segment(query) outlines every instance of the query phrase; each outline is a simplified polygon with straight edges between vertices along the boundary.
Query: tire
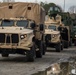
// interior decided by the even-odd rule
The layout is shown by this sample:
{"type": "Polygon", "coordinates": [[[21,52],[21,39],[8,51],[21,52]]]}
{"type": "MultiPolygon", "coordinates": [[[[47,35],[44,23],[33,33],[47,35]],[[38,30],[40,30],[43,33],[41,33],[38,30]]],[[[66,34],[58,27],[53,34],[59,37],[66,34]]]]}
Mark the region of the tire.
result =
{"type": "Polygon", "coordinates": [[[74,42],[74,46],[76,46],[76,39],[74,42]]]}
{"type": "Polygon", "coordinates": [[[35,60],[36,53],[35,52],[35,46],[32,46],[29,51],[26,52],[26,57],[27,61],[32,62],[35,60]]]}
{"type": "Polygon", "coordinates": [[[58,43],[56,46],[56,52],[60,52],[61,50],[61,43],[58,43]]]}
{"type": "Polygon", "coordinates": [[[47,48],[46,49],[46,45],[47,44],[43,43],[43,55],[45,55],[47,48]]]}
{"type": "Polygon", "coordinates": [[[72,46],[72,38],[70,38],[69,46],[72,46]]]}
{"type": "Polygon", "coordinates": [[[68,48],[69,46],[69,45],[68,41],[64,41],[64,48],[68,48]]]}
{"type": "Polygon", "coordinates": [[[64,42],[62,40],[61,46],[61,50],[65,49],[64,48],[64,42]]]}
{"type": "Polygon", "coordinates": [[[8,54],[2,53],[2,57],[8,57],[10,55],[8,54]]]}
{"type": "Polygon", "coordinates": [[[42,42],[41,41],[38,43],[39,49],[40,50],[36,51],[36,57],[38,58],[42,58],[43,52],[42,42]]]}

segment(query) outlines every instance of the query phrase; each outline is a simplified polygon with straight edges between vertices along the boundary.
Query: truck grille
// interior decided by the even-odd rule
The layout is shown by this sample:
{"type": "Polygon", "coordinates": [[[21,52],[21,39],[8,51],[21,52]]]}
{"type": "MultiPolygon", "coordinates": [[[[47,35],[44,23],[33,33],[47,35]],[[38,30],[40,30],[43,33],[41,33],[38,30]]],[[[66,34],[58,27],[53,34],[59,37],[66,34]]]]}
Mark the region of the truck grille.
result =
{"type": "Polygon", "coordinates": [[[5,43],[5,34],[1,33],[0,34],[0,43],[5,43]]]}
{"type": "Polygon", "coordinates": [[[12,34],[11,39],[12,37],[12,43],[18,43],[19,42],[19,38],[18,34],[12,34]]]}
{"type": "Polygon", "coordinates": [[[6,34],[0,33],[0,43],[18,43],[19,42],[19,38],[18,34],[6,34]]]}
{"type": "Polygon", "coordinates": [[[45,37],[45,40],[49,41],[50,39],[51,41],[51,34],[47,34],[45,37]]]}
{"type": "Polygon", "coordinates": [[[47,34],[45,37],[46,44],[47,46],[50,40],[51,42],[51,34],[47,34]]]}
{"type": "Polygon", "coordinates": [[[6,38],[6,43],[10,43],[10,37],[9,34],[6,38]]]}

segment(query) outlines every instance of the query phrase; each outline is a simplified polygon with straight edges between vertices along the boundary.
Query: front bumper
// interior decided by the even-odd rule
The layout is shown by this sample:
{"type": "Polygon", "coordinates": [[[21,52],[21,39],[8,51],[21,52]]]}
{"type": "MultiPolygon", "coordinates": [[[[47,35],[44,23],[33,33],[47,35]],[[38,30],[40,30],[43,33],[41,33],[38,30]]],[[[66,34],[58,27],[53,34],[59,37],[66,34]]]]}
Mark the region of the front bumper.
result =
{"type": "Polygon", "coordinates": [[[27,45],[29,46],[18,45],[14,44],[16,45],[6,44],[0,44],[0,49],[21,49],[26,50],[30,50],[30,47],[34,46],[33,45],[33,43],[29,44],[27,45]]]}
{"type": "Polygon", "coordinates": [[[60,42],[59,38],[58,40],[48,40],[48,43],[56,44],[60,42]]]}
{"type": "Polygon", "coordinates": [[[59,43],[61,42],[48,42],[47,41],[46,46],[49,47],[55,48],[55,46],[59,43]]]}
{"type": "Polygon", "coordinates": [[[30,50],[30,48],[29,47],[25,47],[17,46],[5,45],[0,45],[0,48],[3,49],[21,49],[26,50],[30,50]]]}

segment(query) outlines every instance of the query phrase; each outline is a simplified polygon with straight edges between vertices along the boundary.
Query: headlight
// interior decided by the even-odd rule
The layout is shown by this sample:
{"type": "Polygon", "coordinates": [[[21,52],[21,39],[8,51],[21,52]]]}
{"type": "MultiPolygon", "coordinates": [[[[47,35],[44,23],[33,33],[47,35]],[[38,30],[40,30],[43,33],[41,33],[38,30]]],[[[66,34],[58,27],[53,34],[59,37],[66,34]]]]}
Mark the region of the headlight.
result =
{"type": "Polygon", "coordinates": [[[24,39],[25,38],[24,35],[21,35],[21,39],[24,39]]]}
{"type": "Polygon", "coordinates": [[[76,35],[75,36],[76,38],[76,35]]]}
{"type": "Polygon", "coordinates": [[[20,38],[23,39],[27,37],[27,35],[21,35],[20,38]]]}
{"type": "Polygon", "coordinates": [[[52,35],[53,39],[55,36],[56,35],[52,35]]]}

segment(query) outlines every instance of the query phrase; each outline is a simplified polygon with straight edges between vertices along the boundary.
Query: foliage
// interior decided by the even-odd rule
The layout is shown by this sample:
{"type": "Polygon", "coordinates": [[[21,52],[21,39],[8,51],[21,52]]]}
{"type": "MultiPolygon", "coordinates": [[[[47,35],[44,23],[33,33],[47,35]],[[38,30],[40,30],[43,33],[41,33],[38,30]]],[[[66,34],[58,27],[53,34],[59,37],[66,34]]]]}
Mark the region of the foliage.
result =
{"type": "MultiPolygon", "coordinates": [[[[49,10],[51,7],[57,7],[57,10],[58,8],[60,12],[62,12],[62,8],[59,6],[53,3],[47,3],[49,4],[41,2],[40,4],[45,10],[47,14],[49,10]]],[[[52,10],[52,12],[53,12],[53,11],[52,10]]]]}
{"type": "Polygon", "coordinates": [[[45,10],[46,12],[46,14],[51,6],[57,6],[53,3],[47,3],[49,4],[41,2],[40,4],[45,10]]]}
{"type": "Polygon", "coordinates": [[[72,13],[76,13],[76,6],[72,6],[68,9],[69,13],[74,14],[72,13]]]}

